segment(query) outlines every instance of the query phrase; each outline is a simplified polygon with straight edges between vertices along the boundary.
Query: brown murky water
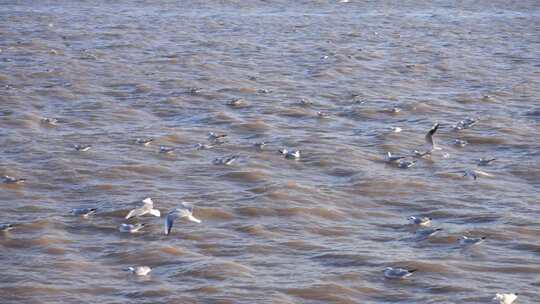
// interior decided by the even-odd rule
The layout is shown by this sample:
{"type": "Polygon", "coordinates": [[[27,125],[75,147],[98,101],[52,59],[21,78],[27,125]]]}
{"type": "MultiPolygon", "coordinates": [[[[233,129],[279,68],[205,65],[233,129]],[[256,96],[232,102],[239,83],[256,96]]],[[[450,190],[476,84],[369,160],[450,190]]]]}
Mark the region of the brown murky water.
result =
{"type": "Polygon", "coordinates": [[[489,303],[495,292],[520,292],[518,303],[538,303],[540,296],[540,210],[538,206],[540,171],[540,6],[537,1],[394,2],[384,1],[275,1],[88,1],[3,1],[0,7],[0,174],[27,178],[25,185],[0,185],[0,222],[17,223],[16,229],[0,234],[0,303],[489,303]],[[163,235],[163,219],[145,216],[133,221],[149,224],[140,234],[125,235],[116,230],[126,213],[144,197],[152,197],[163,214],[183,201],[193,201],[201,224],[178,222],[170,236],[163,235]],[[435,138],[442,149],[407,170],[383,162],[385,151],[406,154],[422,145],[424,134],[436,121],[442,124],[435,138]],[[442,232],[426,240],[417,240],[406,219],[410,215],[430,216],[442,232]],[[473,180],[461,175],[481,157],[497,157],[493,164],[479,169],[494,175],[473,180]],[[407,280],[384,280],[382,270],[389,265],[419,269],[407,280]],[[195,150],[196,143],[207,143],[207,132],[227,132],[229,141],[210,150],[195,150]],[[483,244],[463,251],[456,243],[460,235],[489,237],[483,244]],[[150,265],[154,270],[146,278],[131,277],[122,269],[135,265],[150,265]],[[98,206],[98,214],[84,220],[68,214],[72,208],[98,206]],[[451,126],[466,117],[479,118],[477,126],[456,133],[451,126]],[[284,147],[301,149],[300,160],[287,160],[276,151],[284,147]],[[240,158],[230,166],[212,165],[214,158],[235,154],[240,158]],[[133,144],[137,137],[152,137],[156,140],[149,147],[133,144]],[[91,151],[75,152],[72,144],[93,144],[91,151]],[[172,155],[158,154],[160,145],[177,148],[172,155]],[[40,122],[43,117],[58,118],[56,127],[40,122]],[[235,97],[246,101],[235,108],[226,104],[235,97]],[[465,148],[452,145],[455,138],[469,141],[465,148]],[[269,142],[261,151],[252,145],[260,140],[269,142]],[[402,133],[392,133],[389,127],[402,127],[402,133]]]}

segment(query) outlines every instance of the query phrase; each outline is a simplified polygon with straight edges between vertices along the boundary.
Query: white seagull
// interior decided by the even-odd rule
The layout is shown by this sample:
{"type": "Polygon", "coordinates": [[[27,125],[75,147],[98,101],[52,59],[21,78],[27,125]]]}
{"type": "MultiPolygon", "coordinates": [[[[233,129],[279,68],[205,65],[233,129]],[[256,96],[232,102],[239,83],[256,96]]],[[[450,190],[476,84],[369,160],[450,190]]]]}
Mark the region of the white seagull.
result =
{"type": "Polygon", "coordinates": [[[422,226],[428,226],[431,224],[432,218],[428,217],[421,217],[411,216],[407,218],[410,224],[412,224],[422,226]]]}
{"type": "Polygon", "coordinates": [[[160,217],[160,211],[156,209],[153,208],[154,204],[151,198],[147,198],[142,201],[143,204],[138,208],[132,210],[126,215],[125,219],[128,219],[132,217],[139,217],[143,215],[149,214],[153,215],[157,217],[160,217]]]}
{"type": "Polygon", "coordinates": [[[180,207],[172,210],[168,214],[165,220],[164,231],[166,235],[169,235],[170,233],[175,219],[180,219],[185,218],[190,221],[200,223],[201,221],[193,216],[193,204],[186,202],[182,202],[180,207]]]}
{"type": "Polygon", "coordinates": [[[219,158],[214,159],[213,162],[214,165],[231,165],[234,161],[238,159],[240,157],[237,155],[233,155],[231,156],[219,158]]]}
{"type": "Polygon", "coordinates": [[[490,163],[496,160],[496,158],[480,158],[479,160],[478,158],[478,162],[477,165],[480,166],[486,166],[492,164],[490,163]]]}
{"type": "Polygon", "coordinates": [[[511,304],[517,299],[518,295],[518,293],[507,293],[509,294],[496,293],[495,297],[491,300],[500,304],[511,304]]]}
{"type": "Polygon", "coordinates": [[[15,227],[15,225],[8,223],[4,224],[0,224],[0,232],[3,232],[11,230],[15,227]]]}
{"type": "Polygon", "coordinates": [[[478,121],[474,119],[470,118],[466,118],[465,120],[459,121],[455,126],[454,124],[453,129],[457,131],[470,128],[475,125],[478,121]]]}
{"type": "Polygon", "coordinates": [[[416,164],[416,161],[414,160],[410,161],[404,160],[400,160],[398,163],[398,167],[404,169],[410,168],[416,164]]]}
{"type": "Polygon", "coordinates": [[[459,240],[459,244],[462,246],[469,246],[481,244],[487,238],[486,236],[477,238],[471,238],[466,236],[462,236],[459,240]]]}
{"type": "Polygon", "coordinates": [[[386,278],[393,279],[400,279],[408,277],[412,275],[418,269],[413,269],[409,270],[401,268],[396,268],[388,267],[384,269],[384,275],[386,278]]]}
{"type": "Polygon", "coordinates": [[[488,177],[492,177],[493,175],[483,171],[477,170],[476,170],[469,169],[465,170],[463,177],[470,177],[474,179],[475,180],[481,176],[488,177]]]}
{"type": "Polygon", "coordinates": [[[41,121],[43,123],[51,125],[57,125],[58,120],[55,118],[50,118],[44,117],[46,118],[42,118],[41,121]]]}
{"type": "Polygon", "coordinates": [[[175,148],[170,147],[160,146],[159,151],[159,153],[170,154],[172,154],[174,152],[175,148]]]}
{"type": "Polygon", "coordinates": [[[75,144],[74,146],[75,150],[81,152],[85,152],[91,149],[92,146],[90,145],[85,145],[75,144]]]}
{"type": "Polygon", "coordinates": [[[152,138],[137,138],[135,141],[136,144],[138,144],[142,145],[147,146],[155,140],[152,138]]]}
{"type": "Polygon", "coordinates": [[[145,225],[146,224],[127,224],[123,223],[119,226],[119,230],[120,232],[131,233],[135,233],[142,229],[145,225]]]}
{"type": "Polygon", "coordinates": [[[284,158],[293,159],[299,159],[300,157],[300,150],[290,151],[286,149],[282,149],[278,151],[286,157],[284,158]]]}
{"type": "Polygon", "coordinates": [[[80,216],[86,218],[91,215],[97,212],[97,208],[77,208],[71,210],[71,214],[78,216],[80,216]]]}
{"type": "Polygon", "coordinates": [[[469,143],[466,140],[456,139],[454,139],[453,144],[460,147],[464,147],[469,143]]]}
{"type": "Polygon", "coordinates": [[[128,267],[126,270],[136,275],[140,276],[144,276],[148,275],[151,271],[152,269],[148,266],[137,266],[133,267],[128,267]]]}
{"type": "Polygon", "coordinates": [[[3,183],[8,184],[20,184],[25,182],[27,180],[23,178],[17,178],[6,175],[3,178],[3,183]]]}
{"type": "Polygon", "coordinates": [[[427,133],[425,136],[425,142],[426,142],[424,146],[425,151],[422,152],[417,150],[413,151],[416,157],[417,156],[422,157],[431,154],[433,150],[438,150],[441,148],[436,147],[434,143],[433,137],[437,130],[439,126],[439,123],[436,123],[427,133]]]}

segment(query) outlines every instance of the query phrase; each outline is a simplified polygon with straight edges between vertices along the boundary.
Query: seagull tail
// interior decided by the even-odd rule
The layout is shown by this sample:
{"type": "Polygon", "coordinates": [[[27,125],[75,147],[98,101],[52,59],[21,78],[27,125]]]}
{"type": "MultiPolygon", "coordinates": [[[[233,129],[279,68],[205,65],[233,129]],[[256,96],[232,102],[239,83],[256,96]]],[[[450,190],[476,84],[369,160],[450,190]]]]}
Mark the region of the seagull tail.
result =
{"type": "Polygon", "coordinates": [[[419,269],[412,269],[408,270],[410,273],[413,273],[417,271],[419,269]]]}

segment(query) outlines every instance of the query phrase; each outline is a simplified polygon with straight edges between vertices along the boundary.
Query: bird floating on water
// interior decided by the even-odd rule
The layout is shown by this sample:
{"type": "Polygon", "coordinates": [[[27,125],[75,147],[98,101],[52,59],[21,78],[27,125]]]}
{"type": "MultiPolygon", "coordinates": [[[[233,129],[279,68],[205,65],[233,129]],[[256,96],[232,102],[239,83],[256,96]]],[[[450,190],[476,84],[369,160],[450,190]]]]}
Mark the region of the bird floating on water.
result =
{"type": "Polygon", "coordinates": [[[459,121],[455,126],[454,124],[453,129],[457,131],[470,128],[475,125],[478,121],[475,119],[470,118],[466,118],[466,119],[459,121]]]}
{"type": "Polygon", "coordinates": [[[453,144],[460,147],[464,147],[469,143],[466,140],[454,139],[453,144]]]}
{"type": "Polygon", "coordinates": [[[298,150],[290,151],[284,148],[284,149],[279,150],[279,153],[283,154],[286,157],[284,158],[293,159],[299,159],[300,157],[300,150],[298,150]]]}
{"type": "Polygon", "coordinates": [[[399,160],[398,165],[399,168],[406,169],[411,167],[415,165],[417,161],[415,160],[409,160],[411,161],[405,160],[399,160]]]}
{"type": "Polygon", "coordinates": [[[496,160],[496,158],[481,158],[477,160],[479,161],[478,162],[477,165],[480,166],[487,166],[491,164],[492,162],[496,160]]]}
{"type": "Polygon", "coordinates": [[[120,232],[129,233],[135,233],[141,230],[141,229],[145,227],[145,224],[141,223],[135,224],[127,224],[123,223],[119,226],[119,230],[120,232]]]}
{"type": "Polygon", "coordinates": [[[14,229],[15,225],[14,224],[6,223],[4,224],[0,224],[0,232],[3,232],[8,231],[14,229]]]}
{"type": "Polygon", "coordinates": [[[474,179],[475,180],[481,176],[488,177],[492,177],[493,175],[483,171],[477,170],[476,170],[469,169],[465,170],[463,177],[470,177],[474,179]]]}
{"type": "Polygon", "coordinates": [[[434,143],[433,137],[437,130],[438,130],[439,124],[440,123],[436,123],[427,133],[425,136],[425,142],[424,147],[425,151],[421,151],[415,150],[412,152],[416,155],[414,156],[423,157],[429,155],[433,152],[431,151],[441,149],[437,147],[436,147],[434,143]]]}
{"type": "Polygon", "coordinates": [[[518,295],[518,293],[509,293],[505,294],[501,293],[496,293],[495,297],[492,300],[497,303],[502,304],[512,304],[517,299],[518,295]]]}
{"type": "Polygon", "coordinates": [[[430,217],[421,217],[411,216],[407,218],[410,224],[422,226],[428,226],[431,224],[432,218],[430,217]]]}
{"type": "Polygon", "coordinates": [[[216,144],[223,144],[225,139],[227,136],[227,134],[217,134],[213,132],[209,132],[208,135],[208,140],[213,143],[216,144]]]}
{"type": "Polygon", "coordinates": [[[410,270],[402,268],[396,268],[388,267],[384,269],[384,275],[386,278],[393,279],[402,279],[411,276],[415,271],[416,273],[417,269],[410,269],[410,270]]]}
{"type": "Polygon", "coordinates": [[[54,118],[49,118],[45,117],[41,119],[41,122],[46,124],[53,125],[53,126],[57,125],[58,121],[58,119],[54,118]]]}
{"type": "Polygon", "coordinates": [[[261,150],[267,145],[267,143],[263,141],[261,142],[257,142],[253,145],[257,148],[261,150]]]}
{"type": "Polygon", "coordinates": [[[228,102],[227,101],[227,105],[233,107],[237,107],[244,106],[246,104],[246,100],[242,98],[234,98],[228,102]]]}
{"type": "Polygon", "coordinates": [[[129,267],[125,269],[133,274],[140,276],[144,276],[148,275],[151,271],[152,269],[148,266],[137,266],[133,267],[129,267]]]}
{"type": "Polygon", "coordinates": [[[147,146],[155,140],[152,138],[137,138],[135,141],[135,143],[142,145],[147,146]]]}
{"type": "Polygon", "coordinates": [[[217,158],[213,160],[213,164],[218,165],[230,165],[240,157],[237,155],[233,155],[231,156],[224,157],[220,158],[217,158]]]}
{"type": "Polygon", "coordinates": [[[159,153],[170,154],[172,154],[174,152],[175,148],[170,147],[160,146],[159,151],[159,153]]]}
{"type": "Polygon", "coordinates": [[[74,147],[75,150],[81,152],[85,152],[91,149],[92,146],[91,145],[87,145],[75,144],[74,147]]]}
{"type": "Polygon", "coordinates": [[[142,205],[139,207],[130,211],[125,217],[125,219],[128,219],[132,217],[139,217],[148,214],[150,214],[157,217],[160,217],[160,211],[156,209],[154,209],[154,204],[151,198],[147,198],[142,201],[142,205]]]}
{"type": "Polygon", "coordinates": [[[95,214],[97,210],[97,208],[77,208],[71,210],[71,214],[78,216],[80,216],[86,218],[91,215],[95,214]]]}
{"type": "Polygon", "coordinates": [[[198,223],[201,223],[201,221],[193,216],[193,204],[186,202],[182,202],[180,207],[177,208],[170,211],[165,219],[164,234],[169,235],[172,229],[175,219],[181,219],[185,218],[190,221],[198,223]]]}
{"type": "Polygon", "coordinates": [[[195,145],[195,149],[198,150],[205,150],[210,149],[216,146],[209,144],[198,143],[195,145]]]}
{"type": "Polygon", "coordinates": [[[25,182],[27,180],[24,178],[16,178],[11,176],[5,175],[3,178],[3,183],[8,184],[20,184],[25,182]]]}
{"type": "Polygon", "coordinates": [[[462,236],[459,240],[459,244],[462,246],[471,246],[480,244],[486,240],[484,239],[488,238],[485,236],[476,238],[464,236],[462,236]]]}

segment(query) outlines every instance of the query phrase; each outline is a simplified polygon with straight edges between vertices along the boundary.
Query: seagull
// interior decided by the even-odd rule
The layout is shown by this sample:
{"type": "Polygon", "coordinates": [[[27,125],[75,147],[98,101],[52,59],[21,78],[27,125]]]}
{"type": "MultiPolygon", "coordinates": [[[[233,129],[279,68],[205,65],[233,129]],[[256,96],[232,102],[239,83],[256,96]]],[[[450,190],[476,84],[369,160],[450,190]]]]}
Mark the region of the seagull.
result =
{"type": "Polygon", "coordinates": [[[190,88],[189,91],[189,93],[195,95],[200,93],[204,90],[201,88],[190,88]]]}
{"type": "Polygon", "coordinates": [[[196,150],[205,150],[210,149],[214,147],[214,145],[205,144],[199,143],[198,142],[195,146],[196,150]]]}
{"type": "Polygon", "coordinates": [[[299,104],[305,106],[314,104],[313,103],[312,101],[308,99],[302,98],[299,102],[299,104]]]}
{"type": "Polygon", "coordinates": [[[169,235],[170,233],[175,219],[187,218],[188,220],[193,222],[200,223],[201,221],[193,216],[193,205],[190,203],[186,202],[182,202],[181,207],[174,209],[168,213],[168,214],[165,220],[165,227],[164,231],[166,235],[169,235]]]}
{"type": "Polygon", "coordinates": [[[208,135],[208,140],[213,143],[218,144],[223,144],[225,139],[226,136],[227,138],[227,134],[217,134],[213,132],[209,132],[208,135]]]}
{"type": "Polygon", "coordinates": [[[469,143],[465,140],[455,139],[453,142],[453,144],[457,146],[462,147],[466,146],[469,143]]]}
{"type": "Polygon", "coordinates": [[[265,147],[267,143],[263,141],[264,142],[258,142],[254,144],[255,147],[261,150],[264,148],[264,145],[265,147]]]}
{"type": "Polygon", "coordinates": [[[462,236],[459,240],[459,244],[462,246],[468,246],[477,245],[483,242],[487,238],[486,236],[477,238],[470,238],[466,236],[462,236]]]}
{"type": "Polygon", "coordinates": [[[71,210],[71,214],[78,216],[80,216],[86,218],[89,216],[94,214],[97,210],[97,208],[77,208],[71,210]]]}
{"type": "Polygon", "coordinates": [[[152,269],[148,266],[138,266],[134,267],[129,267],[125,269],[130,272],[139,276],[145,276],[149,274],[147,273],[150,273],[152,269]]]}
{"type": "Polygon", "coordinates": [[[57,125],[58,120],[55,118],[45,118],[47,117],[41,119],[42,124],[43,123],[51,125],[57,125]]]}
{"type": "Polygon", "coordinates": [[[416,231],[416,237],[420,239],[426,239],[429,237],[434,235],[443,230],[442,228],[433,228],[429,229],[420,229],[416,231]]]}
{"type": "Polygon", "coordinates": [[[231,165],[234,161],[238,159],[240,157],[237,155],[234,155],[226,157],[218,158],[217,158],[213,160],[213,164],[218,165],[231,165]]]}
{"type": "Polygon", "coordinates": [[[439,123],[436,123],[428,132],[425,136],[425,142],[426,142],[424,146],[425,150],[424,152],[421,152],[417,150],[413,151],[416,157],[417,156],[422,157],[431,154],[433,150],[438,149],[440,149],[434,145],[433,136],[436,132],[439,126],[439,123]]]}
{"type": "Polygon", "coordinates": [[[400,160],[398,163],[398,167],[404,169],[410,168],[416,164],[416,162],[415,160],[409,161],[404,160],[400,160]]]}
{"type": "Polygon", "coordinates": [[[413,269],[409,270],[401,268],[396,268],[388,267],[384,269],[384,275],[386,278],[393,279],[400,279],[408,277],[412,275],[418,269],[413,269]]]}
{"type": "Polygon", "coordinates": [[[492,164],[490,163],[496,160],[496,158],[480,158],[478,161],[477,165],[480,166],[486,166],[492,164]]]}
{"type": "Polygon", "coordinates": [[[146,214],[150,214],[156,216],[156,217],[160,217],[160,211],[156,209],[153,208],[153,204],[154,204],[151,198],[147,198],[142,201],[143,204],[138,208],[132,210],[126,215],[125,219],[128,219],[132,217],[139,217],[146,214]]]}
{"type": "Polygon", "coordinates": [[[431,224],[432,218],[428,217],[422,217],[410,216],[408,219],[409,223],[412,224],[422,226],[428,226],[431,224]]]}
{"type": "Polygon", "coordinates": [[[137,138],[135,141],[136,144],[138,144],[142,145],[147,146],[152,142],[155,140],[152,138],[137,138]]]}
{"type": "Polygon", "coordinates": [[[233,107],[237,107],[245,105],[246,102],[247,101],[241,98],[235,98],[231,100],[226,104],[229,106],[233,107]]]}
{"type": "Polygon", "coordinates": [[[387,155],[385,157],[386,162],[396,162],[400,160],[405,158],[405,156],[395,156],[390,153],[392,152],[387,152],[387,155]]]}
{"type": "Polygon", "coordinates": [[[496,293],[495,297],[492,300],[499,303],[500,304],[511,304],[517,299],[518,295],[518,293],[507,293],[509,294],[496,293]]]}
{"type": "Polygon", "coordinates": [[[93,146],[89,145],[83,145],[75,144],[74,146],[75,150],[81,152],[85,152],[89,150],[93,146]]]}
{"type": "Polygon", "coordinates": [[[455,126],[454,124],[453,129],[457,131],[470,128],[475,125],[478,121],[474,119],[470,118],[466,118],[465,120],[459,121],[455,126]]]}
{"type": "Polygon", "coordinates": [[[123,223],[119,226],[119,230],[120,232],[131,233],[135,233],[142,229],[145,225],[146,224],[127,224],[123,223]]]}
{"type": "Polygon", "coordinates": [[[391,127],[390,130],[391,132],[396,133],[400,133],[403,129],[400,127],[391,127]]]}
{"type": "Polygon", "coordinates": [[[25,182],[27,180],[23,178],[16,178],[11,176],[5,175],[3,178],[3,183],[8,184],[20,184],[25,182]]]}
{"type": "Polygon", "coordinates": [[[282,149],[278,151],[286,157],[284,158],[293,159],[299,159],[300,157],[300,150],[290,151],[286,149],[282,149]]]}
{"type": "Polygon", "coordinates": [[[174,152],[175,148],[170,147],[160,146],[159,153],[170,154],[172,154],[174,152]]]}
{"type": "Polygon", "coordinates": [[[321,118],[328,118],[330,115],[329,114],[324,112],[318,111],[317,114],[318,117],[321,118]]]}
{"type": "Polygon", "coordinates": [[[466,170],[465,171],[463,177],[465,177],[469,176],[473,178],[475,180],[481,176],[490,177],[494,175],[487,173],[483,171],[477,170],[468,169],[466,170]]]}
{"type": "Polygon", "coordinates": [[[11,230],[15,227],[15,225],[8,223],[4,224],[0,224],[0,232],[3,232],[11,230]]]}

